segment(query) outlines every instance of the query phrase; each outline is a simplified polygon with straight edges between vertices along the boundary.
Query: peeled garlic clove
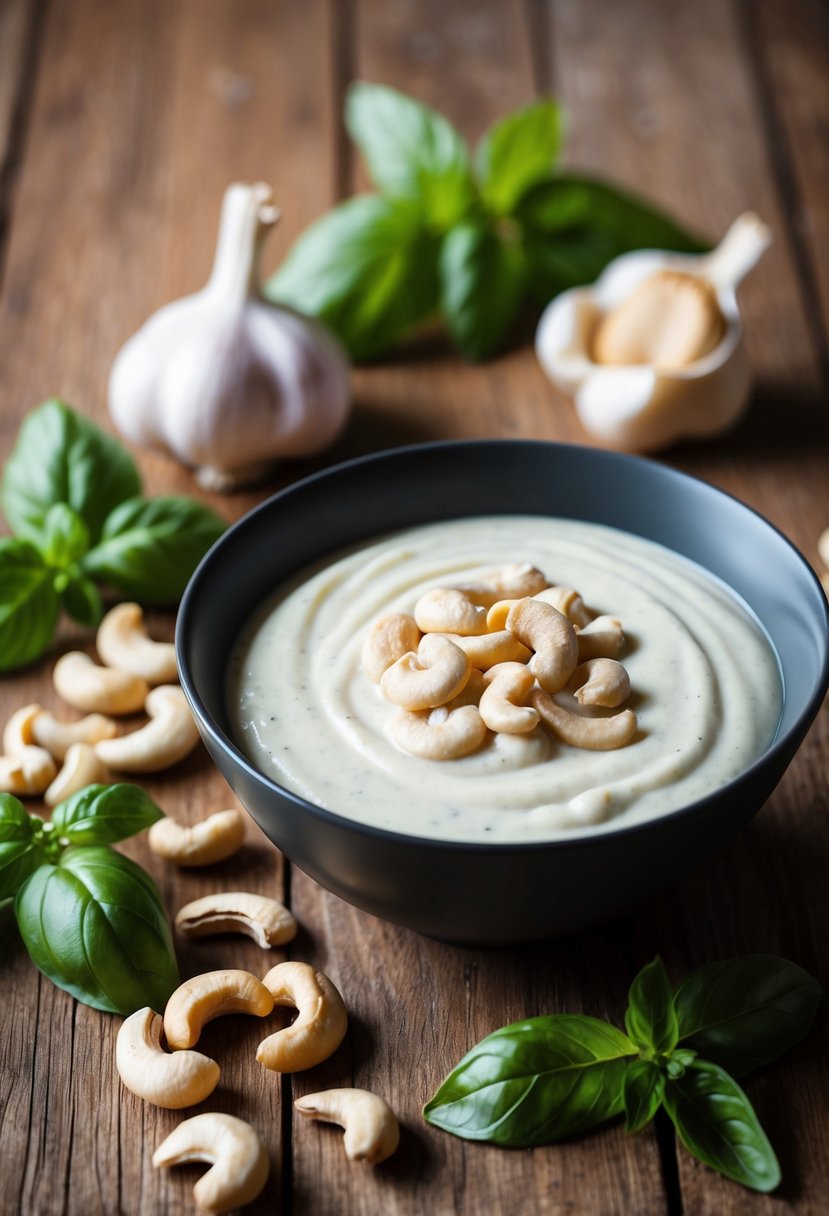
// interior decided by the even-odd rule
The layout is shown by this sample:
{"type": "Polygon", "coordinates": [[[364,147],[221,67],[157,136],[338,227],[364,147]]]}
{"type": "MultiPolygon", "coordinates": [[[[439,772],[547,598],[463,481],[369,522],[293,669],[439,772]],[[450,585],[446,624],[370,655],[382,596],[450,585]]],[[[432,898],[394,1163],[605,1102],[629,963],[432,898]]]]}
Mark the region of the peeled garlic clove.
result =
{"type": "Polygon", "coordinates": [[[202,291],[162,307],[129,339],[114,361],[109,383],[109,410],[118,429],[132,441],[169,451],[182,462],[197,469],[199,482],[214,489],[228,489],[261,477],[276,459],[309,455],[331,443],[346,421],[349,403],[348,363],[339,344],[322,325],[266,300],[260,288],[259,257],[264,238],[279,217],[268,186],[234,184],[225,192],[217,247],[211,279],[202,291]]]}
{"type": "Polygon", "coordinates": [[[704,279],[680,271],[661,270],[653,273],[617,308],[604,316],[597,326],[592,343],[592,357],[596,363],[611,365],[650,364],[660,370],[672,370],[687,366],[710,352],[721,341],[726,326],[713,286],[704,279]]]}

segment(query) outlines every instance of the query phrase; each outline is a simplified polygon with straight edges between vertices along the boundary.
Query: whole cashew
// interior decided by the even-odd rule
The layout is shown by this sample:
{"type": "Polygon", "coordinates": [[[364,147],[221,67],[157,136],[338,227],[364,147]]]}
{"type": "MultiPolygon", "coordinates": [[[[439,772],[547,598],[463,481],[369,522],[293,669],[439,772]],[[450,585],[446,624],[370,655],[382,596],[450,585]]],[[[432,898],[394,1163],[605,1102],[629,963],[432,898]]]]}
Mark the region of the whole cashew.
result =
{"type": "Polygon", "coordinates": [[[113,668],[99,666],[83,652],[72,651],[63,655],[56,663],[53,672],[53,681],[56,691],[68,704],[85,711],[121,715],[133,713],[142,709],[149,690],[147,682],[142,678],[131,673],[113,668]]]}
{"type": "Polygon", "coordinates": [[[549,585],[545,575],[529,563],[516,563],[503,568],[474,585],[460,588],[471,600],[487,609],[500,600],[508,598],[522,598],[534,595],[549,585]]]}
{"type": "Polygon", "coordinates": [[[91,745],[114,736],[117,728],[113,720],[98,714],[91,714],[75,722],[66,722],[58,719],[50,712],[44,711],[37,714],[32,723],[32,733],[37,744],[45,748],[58,760],[63,760],[72,744],[82,743],[91,745]]]}
{"type": "Polygon", "coordinates": [[[487,613],[487,630],[490,632],[499,632],[506,629],[506,622],[511,608],[519,600],[511,598],[498,601],[490,607],[487,613]]]}
{"type": "Polygon", "coordinates": [[[617,658],[624,652],[625,640],[621,624],[618,619],[605,615],[596,618],[579,630],[577,637],[579,663],[598,657],[617,658]]]}
{"type": "Polygon", "coordinates": [[[577,667],[569,683],[568,687],[581,705],[615,708],[623,704],[630,697],[630,682],[628,674],[624,667],[615,660],[606,658],[596,658],[583,663],[577,667]]]}
{"type": "Polygon", "coordinates": [[[20,796],[37,796],[43,794],[55,777],[57,768],[49,752],[37,746],[26,746],[14,755],[0,757],[0,792],[20,796]]]}
{"type": "Polygon", "coordinates": [[[487,728],[479,709],[473,705],[466,705],[450,710],[446,706],[419,712],[400,710],[389,720],[388,729],[392,740],[404,752],[422,759],[441,761],[459,758],[472,753],[482,744],[487,734],[487,728]]]}
{"type": "Polygon", "coordinates": [[[218,970],[196,976],[186,981],[175,990],[169,999],[165,1010],[163,1024],[167,1042],[174,1049],[189,1048],[195,1045],[205,1024],[217,1017],[232,1013],[239,1012],[261,1017],[267,1016],[273,1010],[274,1000],[268,989],[251,973],[241,970],[218,970]]]}
{"type": "Polygon", "coordinates": [[[510,610],[507,620],[508,630],[513,633],[526,645],[536,651],[527,666],[543,689],[552,693],[564,688],[574,671],[578,660],[578,644],[574,627],[566,617],[552,606],[536,599],[526,598],[516,603],[510,610]]]}
{"type": "Polygon", "coordinates": [[[73,794],[91,784],[108,783],[108,772],[96,753],[93,747],[85,743],[74,743],[68,748],[63,766],[44,793],[44,801],[47,806],[53,807],[73,794]]]}
{"type": "Polygon", "coordinates": [[[295,1100],[294,1107],[301,1114],[314,1120],[335,1123],[344,1129],[344,1147],[347,1158],[377,1164],[387,1159],[398,1147],[400,1136],[398,1121],[388,1105],[378,1096],[366,1090],[354,1088],[339,1088],[306,1095],[295,1100]]]}
{"type": "Polygon", "coordinates": [[[512,662],[499,664],[490,669],[484,677],[488,686],[480,699],[480,714],[487,727],[492,731],[510,734],[524,734],[538,726],[539,716],[535,709],[526,705],[527,698],[535,683],[533,675],[524,664],[512,662]]]}
{"type": "Polygon", "coordinates": [[[163,770],[183,759],[197,744],[200,736],[185,696],[177,685],[162,685],[151,690],[147,696],[145,706],[150,722],[136,731],[95,744],[97,754],[103,763],[115,770],[145,773],[163,770]]]}
{"type": "Polygon", "coordinates": [[[478,706],[486,685],[483,672],[473,667],[467,683],[460,693],[445,705],[431,712],[438,719],[445,721],[447,715],[455,710],[467,706],[478,706]]]}
{"type": "Polygon", "coordinates": [[[418,627],[424,632],[454,633],[463,636],[483,634],[487,629],[486,612],[484,608],[474,603],[463,591],[456,589],[434,588],[422,595],[415,605],[414,616],[418,627]]]}
{"type": "Polygon", "coordinates": [[[139,1097],[165,1109],[179,1109],[199,1103],[215,1089],[220,1077],[219,1064],[199,1052],[184,1050],[168,1054],[161,1046],[162,1017],[146,1006],[126,1018],[119,1031],[116,1044],[116,1067],[125,1086],[139,1097]]]}
{"type": "Polygon", "coordinates": [[[169,861],[183,867],[196,867],[210,865],[226,859],[238,851],[244,841],[245,823],[242,813],[234,808],[214,813],[204,820],[190,826],[184,826],[168,816],[153,824],[149,829],[148,842],[152,851],[169,861]]]}
{"type": "Polygon", "coordinates": [[[196,937],[227,933],[241,933],[253,938],[264,950],[293,940],[297,931],[297,924],[292,914],[277,900],[248,892],[223,892],[198,899],[183,906],[176,915],[175,923],[180,932],[189,937],[196,937]]]}
{"type": "Polygon", "coordinates": [[[361,659],[363,668],[370,679],[375,683],[379,683],[384,672],[395,662],[411,651],[416,651],[422,635],[413,617],[407,614],[398,613],[384,616],[371,625],[363,643],[361,659]]]}
{"type": "Polygon", "coordinates": [[[473,668],[485,671],[497,664],[510,661],[523,662],[529,660],[533,652],[508,630],[503,630],[473,637],[462,637],[458,635],[445,635],[467,655],[473,668]]]}
{"type": "Polygon", "coordinates": [[[445,704],[462,690],[468,681],[471,668],[470,660],[461,648],[442,635],[428,634],[422,638],[416,654],[408,653],[394,663],[382,676],[380,686],[385,697],[394,704],[408,710],[423,710],[445,704]]]}
{"type": "Polygon", "coordinates": [[[211,1168],[194,1184],[193,1195],[198,1209],[213,1216],[220,1216],[253,1201],[262,1191],[268,1178],[269,1164],[268,1154],[257,1133],[247,1122],[230,1115],[212,1112],[197,1115],[181,1123],[154,1152],[152,1162],[155,1168],[199,1161],[210,1162],[211,1168]]]}
{"type": "Polygon", "coordinates": [[[105,615],[99,626],[96,637],[96,650],[105,664],[144,678],[151,685],[174,683],[178,678],[174,647],[171,643],[155,642],[148,637],[144,624],[142,607],[137,603],[125,602],[117,605],[105,615]]]}
{"type": "Polygon", "coordinates": [[[551,605],[564,615],[576,626],[581,628],[589,624],[592,619],[592,615],[586,607],[580,594],[573,589],[561,586],[552,586],[536,594],[533,598],[551,605]]]}
{"type": "Polygon", "coordinates": [[[256,1060],[272,1071],[292,1073],[313,1067],[329,1057],[341,1043],[347,1030],[347,1014],[341,995],[330,979],[307,964],[293,961],[278,964],[265,975],[262,982],[277,1006],[295,1007],[299,1014],[292,1024],[264,1039],[257,1048],[256,1060]]]}
{"type": "Polygon", "coordinates": [[[38,744],[33,728],[36,718],[43,712],[41,706],[36,703],[31,703],[16,711],[8,721],[3,731],[2,742],[3,753],[7,755],[15,755],[21,753],[24,749],[38,744]]]}
{"type": "Polygon", "coordinates": [[[637,730],[637,716],[629,709],[613,716],[601,718],[591,718],[573,714],[559,706],[543,689],[535,689],[530,695],[530,699],[545,725],[564,742],[573,747],[597,751],[621,748],[631,741],[637,730]]]}

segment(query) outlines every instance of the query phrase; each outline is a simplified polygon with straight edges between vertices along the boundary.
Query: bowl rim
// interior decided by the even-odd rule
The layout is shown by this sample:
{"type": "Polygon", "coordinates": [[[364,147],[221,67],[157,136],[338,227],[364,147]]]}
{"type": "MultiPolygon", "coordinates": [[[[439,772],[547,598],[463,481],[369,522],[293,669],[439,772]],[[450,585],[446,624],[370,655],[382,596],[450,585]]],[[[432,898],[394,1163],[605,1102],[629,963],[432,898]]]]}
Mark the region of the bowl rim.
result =
{"type": "Polygon", "coordinates": [[[357,456],[316,471],[272,494],[229,526],[199,562],[180,601],[175,630],[175,648],[181,686],[197,718],[215,742],[251,780],[315,817],[341,830],[351,831],[396,845],[440,847],[451,852],[514,855],[528,851],[584,847],[650,831],[701,812],[748,782],[756,772],[772,764],[795,738],[795,752],[815,719],[829,685],[829,605],[820,580],[800,549],[773,522],[733,494],[681,470],[649,458],[583,444],[520,437],[438,440],[399,446],[357,456]],[[812,692],[800,713],[784,734],[777,733],[763,752],[736,776],[703,797],[652,818],[631,824],[595,825],[601,829],[588,834],[564,835],[548,840],[494,842],[454,840],[406,833],[362,822],[312,802],[285,787],[254,765],[216,723],[197,690],[186,654],[185,639],[203,575],[219,550],[232,543],[236,533],[280,502],[333,475],[359,470],[363,466],[402,456],[425,456],[436,450],[506,446],[576,450],[603,461],[658,469],[666,477],[695,485],[712,496],[728,499],[775,533],[792,552],[816,590],[824,625],[822,662],[812,692]]]}

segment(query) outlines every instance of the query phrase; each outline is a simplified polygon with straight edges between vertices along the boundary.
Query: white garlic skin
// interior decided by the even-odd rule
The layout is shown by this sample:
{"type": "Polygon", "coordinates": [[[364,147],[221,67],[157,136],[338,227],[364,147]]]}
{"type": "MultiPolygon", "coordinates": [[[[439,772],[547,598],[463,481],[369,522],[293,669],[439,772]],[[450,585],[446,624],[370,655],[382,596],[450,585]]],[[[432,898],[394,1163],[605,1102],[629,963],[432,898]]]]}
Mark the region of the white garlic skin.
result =
{"type": "Polygon", "coordinates": [[[167,450],[183,463],[199,470],[199,480],[210,488],[227,489],[259,478],[276,460],[310,455],[331,443],[344,426],[349,410],[349,368],[343,349],[321,324],[264,299],[259,286],[258,255],[264,235],[277,218],[267,186],[232,185],[225,194],[216,258],[210,281],[202,291],[163,306],[126,342],[113,363],[109,383],[109,411],[120,432],[136,443],[167,450]]]}

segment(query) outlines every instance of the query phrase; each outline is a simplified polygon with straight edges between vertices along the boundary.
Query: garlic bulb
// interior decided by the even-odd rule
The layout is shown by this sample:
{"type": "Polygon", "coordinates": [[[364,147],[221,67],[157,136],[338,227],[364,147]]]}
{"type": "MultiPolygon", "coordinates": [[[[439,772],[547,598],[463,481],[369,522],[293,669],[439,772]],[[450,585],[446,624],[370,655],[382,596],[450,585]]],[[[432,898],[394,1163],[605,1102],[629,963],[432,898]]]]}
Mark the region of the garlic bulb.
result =
{"type": "Polygon", "coordinates": [[[182,462],[197,469],[197,480],[207,488],[226,490],[260,478],[278,458],[307,456],[332,442],[346,421],[349,403],[349,367],[340,345],[320,324],[266,300],[261,292],[258,263],[263,240],[278,218],[268,186],[232,184],[224,195],[217,248],[210,280],[202,291],[161,307],[128,341],[116,357],[109,379],[109,408],[117,428],[134,442],[168,450],[182,462]]]}
{"type": "Polygon", "coordinates": [[[750,386],[750,372],[744,347],[736,288],[770,243],[770,231],[756,216],[746,213],[737,219],[719,246],[707,255],[693,256],[650,250],[631,252],[611,261],[595,284],[562,293],[544,311],[536,335],[536,354],[552,381],[572,398],[583,427],[608,446],[631,451],[650,452],[682,438],[715,434],[733,425],[746,408],[750,386]]]}

